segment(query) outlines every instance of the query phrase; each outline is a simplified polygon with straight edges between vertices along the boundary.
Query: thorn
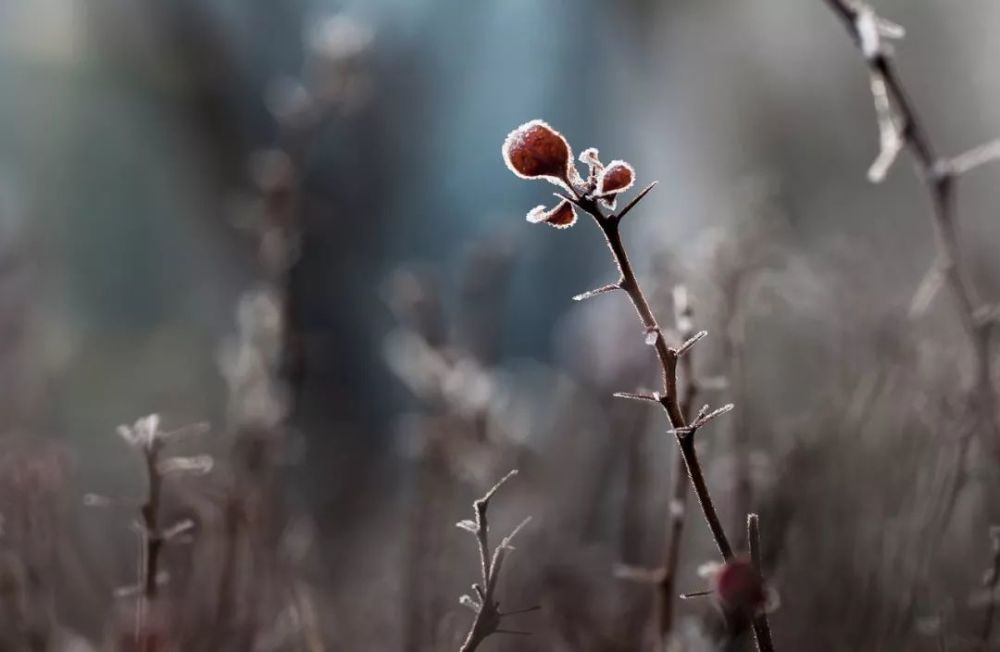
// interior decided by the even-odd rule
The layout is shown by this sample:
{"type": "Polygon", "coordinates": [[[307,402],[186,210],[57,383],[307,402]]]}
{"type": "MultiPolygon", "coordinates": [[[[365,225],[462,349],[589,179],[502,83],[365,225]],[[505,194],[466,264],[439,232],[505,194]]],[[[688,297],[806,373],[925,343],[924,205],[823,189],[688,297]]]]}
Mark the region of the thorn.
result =
{"type": "Polygon", "coordinates": [[[494,486],[490,488],[484,496],[476,501],[477,504],[486,504],[499,489],[512,477],[518,474],[518,469],[512,469],[509,473],[499,480],[494,486]]]}
{"type": "Polygon", "coordinates": [[[631,400],[661,403],[661,395],[657,392],[648,393],[644,392],[615,392],[612,397],[631,400]]]}
{"type": "Polygon", "coordinates": [[[513,549],[510,543],[519,532],[533,519],[530,515],[523,520],[511,531],[509,535],[502,540],[501,544],[501,548],[513,549]]]}
{"type": "Polygon", "coordinates": [[[686,353],[699,341],[707,336],[708,334],[707,330],[701,330],[686,341],[676,350],[675,354],[677,357],[681,357],[686,353]]]}
{"type": "Polygon", "coordinates": [[[496,629],[493,633],[500,634],[518,635],[525,636],[531,636],[532,634],[531,632],[521,631],[516,630],[496,629]]]}
{"type": "Polygon", "coordinates": [[[703,408],[698,417],[692,425],[692,429],[697,429],[702,427],[709,422],[714,419],[733,410],[735,406],[731,402],[707,414],[703,414],[707,409],[707,405],[703,408]]]}
{"type": "Polygon", "coordinates": [[[620,281],[602,286],[574,296],[572,298],[573,301],[581,301],[606,293],[621,289],[620,281]]]}
{"type": "Polygon", "coordinates": [[[618,220],[622,219],[636,205],[657,185],[658,181],[653,181],[641,191],[620,210],[614,217],[618,220]]]}
{"type": "Polygon", "coordinates": [[[699,592],[685,593],[679,594],[679,598],[683,600],[688,600],[694,598],[703,597],[711,595],[713,593],[710,591],[697,591],[699,592]]]}

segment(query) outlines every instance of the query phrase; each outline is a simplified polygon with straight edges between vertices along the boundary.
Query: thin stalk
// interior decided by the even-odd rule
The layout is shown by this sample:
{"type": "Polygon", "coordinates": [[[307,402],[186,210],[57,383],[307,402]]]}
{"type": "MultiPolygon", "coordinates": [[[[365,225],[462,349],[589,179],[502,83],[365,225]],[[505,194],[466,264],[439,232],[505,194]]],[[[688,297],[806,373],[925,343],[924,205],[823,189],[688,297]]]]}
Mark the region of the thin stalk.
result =
{"type": "Polygon", "coordinates": [[[663,392],[659,401],[667,415],[681,452],[685,467],[707,523],[721,555],[727,561],[735,555],[712,500],[694,445],[693,433],[687,432],[688,424],[681,409],[677,388],[677,376],[678,358],[675,352],[668,346],[635,274],[620,235],[620,217],[615,215],[605,216],[595,202],[581,199],[580,207],[590,214],[601,229],[621,276],[618,286],[627,294],[640,319],[646,332],[656,334],[653,346],[660,364],[663,392]]]}
{"type": "MultiPolygon", "coordinates": [[[[726,562],[734,557],[733,550],[711,497],[695,447],[694,436],[700,419],[689,422],[683,412],[677,386],[678,364],[680,357],[675,349],[668,346],[634,271],[621,238],[620,229],[621,219],[649,189],[647,189],[617,214],[606,215],[594,198],[577,196],[573,203],[592,217],[604,236],[620,275],[616,287],[626,293],[638,315],[647,336],[647,341],[654,347],[661,369],[662,391],[655,397],[667,416],[678,445],[688,476],[718,550],[726,562]]],[[[766,615],[762,614],[759,619],[755,617],[753,624],[758,650],[762,652],[773,652],[769,632],[762,629],[766,622],[766,615]]]]}
{"type": "MultiPolygon", "coordinates": [[[[752,564],[759,577],[763,578],[760,548],[761,549],[758,518],[758,514],[752,513],[747,515],[747,538],[752,564]]],[[[769,624],[765,613],[762,609],[759,613],[755,614],[753,619],[755,635],[760,649],[773,649],[769,624]]]]}
{"type": "Polygon", "coordinates": [[[148,617],[158,593],[158,582],[160,555],[164,541],[159,526],[159,511],[162,486],[162,477],[157,467],[160,447],[160,441],[154,438],[144,450],[144,463],[148,486],[146,499],[140,510],[142,520],[140,562],[140,595],[137,607],[136,622],[136,641],[140,647],[140,652],[146,652],[150,639],[146,632],[148,617]]]}
{"type": "MultiPolygon", "coordinates": [[[[969,395],[971,403],[983,415],[983,419],[992,436],[990,443],[996,454],[1000,445],[1000,426],[997,422],[995,392],[992,381],[993,361],[989,355],[991,323],[977,316],[978,301],[969,278],[969,273],[958,243],[954,204],[954,188],[957,175],[968,168],[958,161],[939,156],[892,59],[881,48],[864,57],[870,72],[882,79],[890,99],[902,123],[899,131],[905,145],[911,153],[930,200],[932,222],[936,233],[937,265],[951,292],[956,313],[966,334],[973,356],[972,384],[969,395]]],[[[844,0],[822,0],[839,17],[856,45],[864,51],[859,25],[860,13],[858,7],[844,0]]]]}

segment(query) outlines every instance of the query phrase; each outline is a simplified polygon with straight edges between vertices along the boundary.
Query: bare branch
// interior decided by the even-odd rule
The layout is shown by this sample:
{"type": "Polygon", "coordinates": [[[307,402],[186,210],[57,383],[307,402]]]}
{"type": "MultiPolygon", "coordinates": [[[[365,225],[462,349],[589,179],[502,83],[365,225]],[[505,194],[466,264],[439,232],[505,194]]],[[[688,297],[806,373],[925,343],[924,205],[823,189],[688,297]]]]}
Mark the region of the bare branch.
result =
{"type": "MultiPolygon", "coordinates": [[[[988,431],[988,443],[996,456],[1000,457],[1000,425],[997,421],[996,398],[993,382],[994,363],[990,353],[990,326],[976,319],[978,300],[971,284],[967,266],[960,252],[954,206],[954,183],[957,175],[1000,156],[1000,140],[989,143],[950,160],[938,155],[899,74],[890,52],[881,39],[902,36],[902,29],[875,15],[867,5],[849,0],[823,0],[841,21],[860,50],[872,76],[879,82],[872,87],[879,110],[880,131],[885,135],[887,115],[891,115],[898,134],[915,159],[931,203],[932,219],[937,235],[937,263],[954,300],[955,308],[973,352],[972,382],[968,392],[968,402],[988,431]]],[[[935,281],[932,274],[923,284],[912,305],[918,309],[932,298],[935,281]]],[[[899,143],[889,142],[890,150],[899,143]]],[[[883,140],[883,154],[887,142],[883,140]]]]}
{"type": "Polygon", "coordinates": [[[489,545],[488,507],[491,499],[506,482],[518,472],[515,468],[487,491],[485,495],[474,502],[475,520],[463,520],[455,525],[472,533],[477,541],[480,558],[481,583],[473,584],[473,589],[480,600],[474,599],[468,595],[460,596],[459,603],[475,611],[475,616],[460,650],[462,652],[472,652],[491,634],[526,634],[528,633],[502,629],[500,625],[504,617],[536,610],[538,606],[501,613],[495,593],[507,552],[515,550],[511,543],[515,537],[530,521],[531,517],[524,518],[501,542],[491,553],[489,545]]]}
{"type": "MultiPolygon", "coordinates": [[[[654,183],[643,189],[617,213],[605,213],[607,205],[592,179],[578,184],[571,184],[575,201],[565,197],[590,216],[602,233],[620,275],[619,287],[628,297],[647,336],[647,343],[655,352],[660,369],[662,386],[655,392],[670,424],[669,432],[674,434],[689,479],[700,504],[706,522],[721,556],[726,561],[733,559],[734,553],[710,494],[692,437],[686,435],[692,431],[678,394],[678,353],[667,345],[658,322],[641,287],[623,243],[620,231],[621,220],[653,189],[654,183]]],[[[728,406],[710,414],[702,414],[703,422],[729,410],[728,406]]],[[[644,395],[632,394],[623,397],[641,400],[649,400],[644,395]]],[[[484,604],[478,615],[486,613],[488,604],[484,604]]]]}

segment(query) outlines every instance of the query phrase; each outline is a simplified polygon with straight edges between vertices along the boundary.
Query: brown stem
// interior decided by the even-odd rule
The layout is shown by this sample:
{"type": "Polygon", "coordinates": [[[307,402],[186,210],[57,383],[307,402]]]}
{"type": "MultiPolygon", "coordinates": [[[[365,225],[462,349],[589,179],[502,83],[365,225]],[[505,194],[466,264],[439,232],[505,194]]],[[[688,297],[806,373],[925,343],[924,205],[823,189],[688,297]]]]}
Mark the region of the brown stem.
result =
{"type": "Polygon", "coordinates": [[[475,515],[475,521],[462,521],[458,526],[471,532],[476,538],[480,562],[481,582],[473,585],[475,596],[463,596],[463,603],[475,610],[475,616],[468,632],[460,648],[460,652],[474,652],[486,638],[494,634],[503,634],[526,635],[527,632],[502,629],[502,621],[504,617],[536,610],[536,607],[509,612],[501,612],[496,597],[496,590],[506,555],[512,550],[511,541],[528,522],[530,517],[524,520],[490,552],[489,539],[488,508],[491,499],[506,481],[518,473],[516,469],[510,472],[489,490],[484,496],[473,503],[475,515]]]}
{"type": "MultiPolygon", "coordinates": [[[[993,368],[989,353],[991,324],[976,315],[978,302],[970,282],[967,268],[958,245],[954,206],[954,187],[957,171],[952,161],[938,155],[892,60],[885,52],[879,50],[865,57],[869,70],[883,80],[889,96],[902,122],[900,130],[902,138],[913,157],[930,198],[938,252],[938,263],[953,297],[956,312],[969,341],[973,354],[973,382],[969,396],[974,408],[980,413],[992,436],[991,443],[996,453],[1000,442],[1000,426],[997,422],[995,393],[992,382],[993,368]]],[[[845,0],[822,0],[841,20],[857,46],[862,47],[861,34],[859,30],[859,8],[845,0]]]]}
{"type": "MultiPolygon", "coordinates": [[[[635,274],[620,235],[620,220],[650,188],[648,188],[617,214],[605,215],[595,199],[589,197],[577,197],[574,203],[591,216],[604,235],[620,275],[617,287],[628,295],[656,352],[662,372],[662,392],[655,398],[666,413],[677,442],[690,480],[713,538],[724,560],[729,562],[734,556],[733,550],[714,505],[693,442],[698,419],[689,424],[682,410],[677,389],[677,370],[679,357],[677,351],[668,346],[635,274]]],[[[764,614],[754,619],[753,625],[760,652],[769,652],[774,648],[761,646],[770,640],[769,634],[758,630],[767,622],[764,614]]]]}
{"type": "Polygon", "coordinates": [[[678,358],[675,351],[669,347],[651,310],[632,267],[620,236],[620,219],[616,216],[605,216],[595,201],[583,200],[579,205],[594,218],[605,237],[621,276],[618,285],[629,297],[647,333],[652,333],[656,337],[653,345],[661,366],[663,390],[659,401],[667,415],[676,437],[687,472],[714,540],[723,558],[727,561],[733,557],[733,551],[711,498],[694,446],[694,433],[687,432],[688,424],[681,410],[677,389],[677,374],[678,358]]]}
{"type": "Polygon", "coordinates": [[[147,619],[158,593],[159,563],[163,540],[159,525],[159,512],[162,477],[157,467],[159,458],[160,442],[153,438],[143,452],[148,486],[147,498],[141,508],[142,526],[141,539],[142,543],[141,560],[140,595],[136,620],[137,643],[140,647],[140,651],[144,652],[150,639],[145,630],[147,626],[147,619]]]}

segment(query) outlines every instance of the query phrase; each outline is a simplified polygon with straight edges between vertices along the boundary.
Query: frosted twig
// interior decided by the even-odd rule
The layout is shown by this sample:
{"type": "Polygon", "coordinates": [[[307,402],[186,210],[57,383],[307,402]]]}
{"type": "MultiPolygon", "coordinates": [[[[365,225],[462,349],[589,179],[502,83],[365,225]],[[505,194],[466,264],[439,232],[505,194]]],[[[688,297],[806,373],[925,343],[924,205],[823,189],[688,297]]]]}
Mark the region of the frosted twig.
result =
{"type": "MultiPolygon", "coordinates": [[[[669,431],[674,434],[692,486],[701,506],[703,514],[722,557],[728,561],[734,557],[734,552],[712,500],[696,450],[694,432],[712,419],[732,409],[731,404],[710,413],[706,412],[689,424],[680,404],[678,389],[678,350],[668,346],[664,337],[658,337],[651,343],[660,364],[662,389],[657,392],[661,397],[660,403],[666,414],[671,427],[669,431]]],[[[627,294],[646,332],[660,332],[660,327],[640,286],[623,243],[620,232],[621,219],[624,213],[637,205],[638,197],[631,202],[618,214],[605,214],[597,200],[587,196],[577,197],[577,205],[591,216],[604,235],[620,275],[617,285],[627,294]]],[[[762,652],[769,652],[773,647],[762,646],[762,637],[757,635],[758,649],[762,652]]],[[[644,196],[652,186],[648,186],[640,196],[644,196]]],[[[759,624],[755,621],[755,632],[759,624]]]]}
{"type": "MultiPolygon", "coordinates": [[[[146,652],[150,639],[144,632],[149,610],[158,595],[160,586],[165,580],[166,575],[160,568],[161,553],[165,544],[179,540],[195,527],[192,521],[184,520],[164,528],[160,521],[160,508],[164,477],[167,472],[192,470],[203,471],[211,468],[211,459],[208,455],[191,458],[161,458],[162,449],[170,440],[182,435],[207,432],[207,425],[199,424],[173,431],[161,431],[159,416],[154,414],[137,420],[133,426],[118,426],[118,434],[142,456],[147,484],[147,494],[139,506],[141,520],[133,524],[140,543],[138,566],[138,584],[132,588],[118,591],[119,596],[138,596],[135,626],[135,639],[140,648],[139,652],[146,652]]],[[[89,494],[84,498],[85,504],[93,506],[112,505],[119,501],[89,494]]]]}
{"type": "MultiPolygon", "coordinates": [[[[620,276],[613,284],[627,295],[639,319],[648,345],[654,350],[660,367],[660,387],[656,392],[676,440],[690,480],[713,538],[724,561],[734,559],[733,548],[725,532],[711,497],[698,457],[693,436],[696,429],[732,407],[728,406],[713,413],[705,412],[689,425],[678,395],[678,365],[681,358],[677,349],[669,346],[637,278],[621,237],[620,227],[622,220],[652,188],[649,184],[618,212],[613,212],[618,191],[623,191],[634,183],[634,168],[622,162],[613,162],[596,176],[598,160],[596,150],[588,150],[587,160],[591,172],[585,180],[573,165],[569,144],[562,135],[542,120],[534,120],[520,126],[509,134],[502,147],[504,161],[513,173],[523,178],[547,180],[565,190],[560,204],[548,212],[546,220],[552,227],[565,228],[576,222],[576,208],[591,216],[603,235],[620,276]],[[609,176],[612,166],[616,172],[609,176]],[[609,191],[616,192],[609,199],[609,191]]],[[[758,648],[763,652],[772,650],[763,646],[762,638],[758,636],[758,648]]],[[[623,394],[629,398],[649,399],[641,394],[623,394]]],[[[532,211],[527,221],[538,222],[532,211]]]]}
{"type": "MultiPolygon", "coordinates": [[[[862,53],[871,75],[880,81],[872,86],[879,115],[880,131],[885,137],[882,150],[887,142],[893,148],[892,136],[885,136],[885,125],[888,115],[902,142],[914,157],[930,198],[933,222],[937,236],[937,263],[954,299],[956,311],[973,351],[973,379],[969,394],[970,403],[990,431],[990,444],[1000,456],[1000,426],[997,422],[995,392],[992,381],[993,363],[990,353],[990,326],[976,319],[979,302],[969,280],[968,269],[959,249],[954,206],[954,185],[959,174],[1000,156],[1000,141],[991,142],[950,160],[938,155],[899,74],[890,50],[883,46],[879,37],[894,37],[902,35],[902,29],[875,15],[867,5],[849,0],[823,0],[841,21],[862,53]]],[[[932,298],[934,279],[931,275],[922,286],[912,305],[918,309],[932,298]]]]}
{"type": "Polygon", "coordinates": [[[459,652],[472,652],[491,634],[527,634],[527,632],[502,629],[501,624],[504,617],[536,610],[538,606],[507,612],[501,612],[495,594],[503,563],[508,552],[514,549],[511,543],[515,536],[527,525],[531,517],[524,518],[491,552],[489,544],[488,508],[491,499],[507,480],[517,474],[516,468],[501,479],[483,496],[473,503],[475,519],[459,521],[456,525],[474,535],[477,541],[481,569],[481,582],[472,585],[475,596],[461,595],[459,603],[475,611],[475,616],[459,652]]]}

